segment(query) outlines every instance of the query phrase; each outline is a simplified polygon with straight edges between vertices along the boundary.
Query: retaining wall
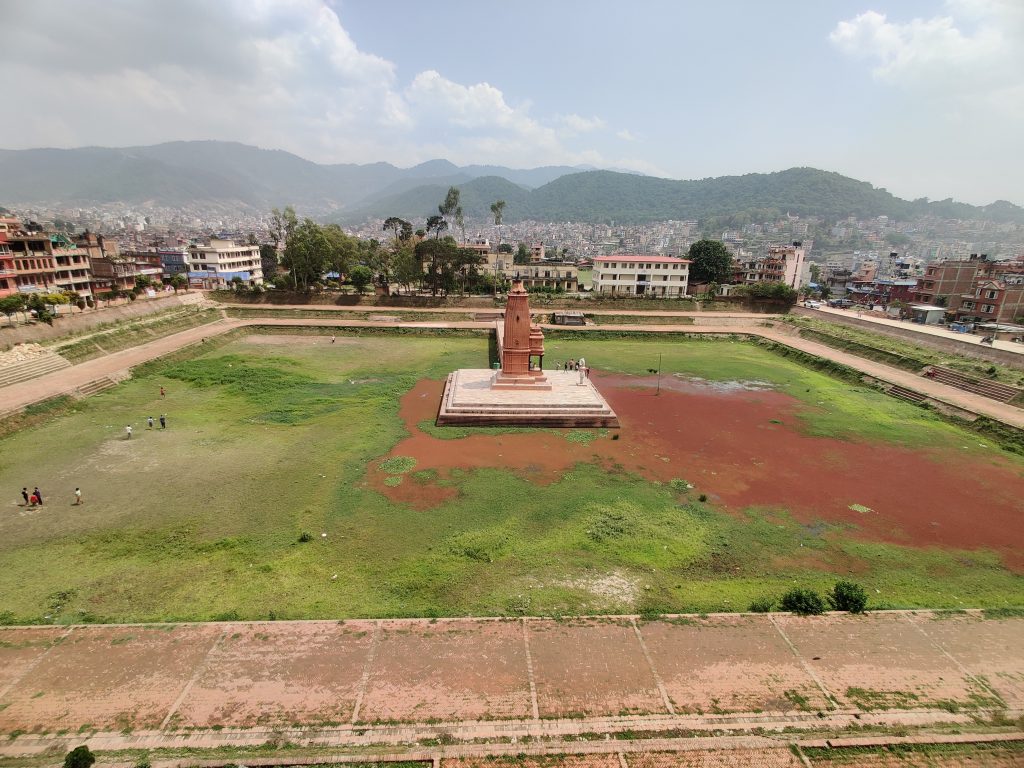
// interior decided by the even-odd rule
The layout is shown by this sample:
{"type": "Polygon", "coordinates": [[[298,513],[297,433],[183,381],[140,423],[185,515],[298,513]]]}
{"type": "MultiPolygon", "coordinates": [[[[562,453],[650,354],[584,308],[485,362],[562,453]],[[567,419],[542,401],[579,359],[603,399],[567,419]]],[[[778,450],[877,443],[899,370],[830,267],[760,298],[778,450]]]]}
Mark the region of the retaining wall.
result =
{"type": "Polygon", "coordinates": [[[52,327],[46,323],[16,324],[13,328],[2,316],[3,324],[0,328],[0,349],[8,349],[18,343],[45,342],[85,332],[100,326],[131,320],[187,305],[203,303],[204,297],[198,293],[182,293],[177,295],[171,294],[154,298],[141,298],[126,304],[81,312],[76,309],[74,314],[63,314],[54,319],[52,327]]]}
{"type": "Polygon", "coordinates": [[[831,314],[826,315],[801,307],[796,307],[792,310],[793,314],[859,328],[874,333],[911,342],[917,346],[973,359],[999,363],[1011,367],[1024,370],[1024,355],[1003,350],[985,347],[955,339],[917,332],[910,327],[906,328],[894,327],[856,318],[831,314]]]}

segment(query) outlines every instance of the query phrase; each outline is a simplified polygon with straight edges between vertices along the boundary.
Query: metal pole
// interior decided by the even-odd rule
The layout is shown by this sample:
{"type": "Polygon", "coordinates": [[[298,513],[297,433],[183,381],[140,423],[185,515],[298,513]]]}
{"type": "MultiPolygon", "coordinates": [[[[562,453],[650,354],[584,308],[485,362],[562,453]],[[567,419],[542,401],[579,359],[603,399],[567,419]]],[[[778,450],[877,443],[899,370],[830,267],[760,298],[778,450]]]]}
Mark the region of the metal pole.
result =
{"type": "Polygon", "coordinates": [[[658,378],[657,385],[656,396],[661,394],[660,393],[661,370],[662,366],[662,355],[660,352],[659,355],[658,378]]]}

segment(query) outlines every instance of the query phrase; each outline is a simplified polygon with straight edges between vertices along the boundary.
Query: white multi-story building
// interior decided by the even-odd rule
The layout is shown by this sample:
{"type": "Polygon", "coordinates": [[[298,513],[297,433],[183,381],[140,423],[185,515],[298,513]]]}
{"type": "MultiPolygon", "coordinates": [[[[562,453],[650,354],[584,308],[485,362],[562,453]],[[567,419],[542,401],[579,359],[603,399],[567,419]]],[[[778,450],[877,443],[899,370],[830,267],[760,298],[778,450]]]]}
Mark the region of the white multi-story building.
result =
{"type": "Polygon", "coordinates": [[[231,241],[212,238],[209,245],[192,245],[189,249],[189,279],[191,283],[200,287],[216,287],[221,284],[230,283],[234,277],[239,277],[245,284],[263,284],[262,264],[258,245],[238,245],[231,241]]]}
{"type": "Polygon", "coordinates": [[[633,254],[614,254],[595,258],[592,285],[594,293],[610,295],[636,295],[662,297],[681,297],[687,295],[690,261],[669,256],[633,254]]]}

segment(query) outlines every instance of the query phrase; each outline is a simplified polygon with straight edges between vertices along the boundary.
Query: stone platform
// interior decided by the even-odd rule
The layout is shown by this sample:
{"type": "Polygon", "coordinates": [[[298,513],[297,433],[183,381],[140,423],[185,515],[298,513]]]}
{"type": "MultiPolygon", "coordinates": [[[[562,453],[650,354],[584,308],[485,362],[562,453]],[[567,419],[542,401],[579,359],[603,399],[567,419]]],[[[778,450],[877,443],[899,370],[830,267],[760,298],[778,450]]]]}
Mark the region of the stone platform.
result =
{"type": "Polygon", "coordinates": [[[615,413],[588,378],[580,385],[578,372],[547,371],[546,375],[551,386],[549,390],[523,390],[491,389],[491,382],[495,372],[487,369],[460,369],[448,375],[436,422],[438,426],[464,425],[481,426],[521,426],[583,428],[619,428],[619,423],[615,413]]]}

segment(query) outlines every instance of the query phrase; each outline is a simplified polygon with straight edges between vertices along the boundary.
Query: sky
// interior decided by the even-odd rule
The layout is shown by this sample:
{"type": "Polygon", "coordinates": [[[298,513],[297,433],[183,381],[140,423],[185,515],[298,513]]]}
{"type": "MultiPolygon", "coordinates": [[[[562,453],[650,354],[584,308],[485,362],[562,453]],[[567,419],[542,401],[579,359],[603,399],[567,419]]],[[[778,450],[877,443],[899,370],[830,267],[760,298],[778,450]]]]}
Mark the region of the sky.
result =
{"type": "Polygon", "coordinates": [[[7,94],[0,148],[144,145],[175,140],[228,140],[288,151],[317,162],[389,162],[404,167],[435,158],[522,168],[556,164],[583,165],[689,179],[812,166],[866,180],[904,198],[956,199],[981,205],[1003,198],[1024,206],[1024,0],[632,0],[520,0],[513,2],[382,0],[2,0],[0,62],[7,94]]]}

